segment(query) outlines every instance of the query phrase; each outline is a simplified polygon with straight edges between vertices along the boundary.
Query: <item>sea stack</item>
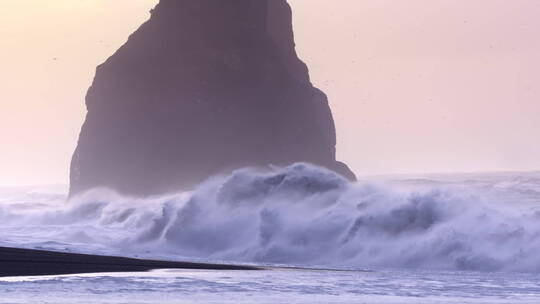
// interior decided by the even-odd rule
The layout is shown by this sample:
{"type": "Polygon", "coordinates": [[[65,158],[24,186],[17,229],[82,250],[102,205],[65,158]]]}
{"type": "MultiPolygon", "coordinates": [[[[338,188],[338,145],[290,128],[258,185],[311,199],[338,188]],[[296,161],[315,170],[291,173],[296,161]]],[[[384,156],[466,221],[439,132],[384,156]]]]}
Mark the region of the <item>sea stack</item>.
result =
{"type": "Polygon", "coordinates": [[[87,114],[71,164],[71,196],[96,187],[106,187],[128,195],[145,196],[189,189],[212,175],[224,173],[243,167],[259,167],[284,166],[297,162],[307,162],[328,168],[350,179],[354,179],[354,174],[335,158],[336,134],[331,111],[325,94],[311,84],[306,65],[297,57],[293,34],[291,9],[285,0],[162,0],[152,11],[149,20],[141,26],[115,54],[97,68],[95,79],[86,96],[87,114]]]}

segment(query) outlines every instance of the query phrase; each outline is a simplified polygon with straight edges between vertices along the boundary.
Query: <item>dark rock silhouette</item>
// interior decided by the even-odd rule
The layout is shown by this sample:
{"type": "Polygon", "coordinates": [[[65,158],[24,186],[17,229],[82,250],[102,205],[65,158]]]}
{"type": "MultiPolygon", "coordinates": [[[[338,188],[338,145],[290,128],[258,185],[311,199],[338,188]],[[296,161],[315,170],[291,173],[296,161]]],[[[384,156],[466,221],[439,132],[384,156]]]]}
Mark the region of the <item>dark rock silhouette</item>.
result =
{"type": "Polygon", "coordinates": [[[247,166],[265,167],[271,165],[282,166],[297,162],[308,162],[329,168],[351,179],[355,176],[345,165],[335,160],[336,135],[332,116],[325,94],[311,85],[307,67],[296,55],[292,26],[291,9],[285,0],[162,0],[153,11],[150,20],[143,24],[116,53],[97,69],[95,78],[86,98],[88,112],[71,165],[71,195],[91,188],[105,186],[130,195],[151,195],[188,188],[215,174],[247,166]]]}

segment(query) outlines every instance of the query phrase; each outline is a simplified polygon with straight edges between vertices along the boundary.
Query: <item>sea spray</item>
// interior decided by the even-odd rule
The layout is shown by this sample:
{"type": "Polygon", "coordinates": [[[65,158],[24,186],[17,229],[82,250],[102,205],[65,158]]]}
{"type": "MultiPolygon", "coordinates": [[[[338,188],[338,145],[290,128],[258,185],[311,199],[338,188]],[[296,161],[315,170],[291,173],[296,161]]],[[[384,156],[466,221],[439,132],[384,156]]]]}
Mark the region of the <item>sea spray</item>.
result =
{"type": "Polygon", "coordinates": [[[3,202],[0,206],[0,240],[7,245],[148,257],[330,267],[353,269],[400,268],[493,271],[517,271],[540,272],[540,213],[531,198],[537,197],[538,180],[511,177],[504,180],[466,181],[441,183],[412,181],[397,183],[362,181],[353,184],[329,170],[305,164],[295,165],[265,173],[245,168],[227,176],[213,177],[190,192],[142,199],[125,197],[107,189],[94,189],[65,202],[52,203],[50,195],[44,197],[48,202],[40,205],[40,198],[34,194],[31,199],[19,198],[11,203],[3,202]],[[524,197],[530,199],[525,203],[514,200],[524,197]]]}

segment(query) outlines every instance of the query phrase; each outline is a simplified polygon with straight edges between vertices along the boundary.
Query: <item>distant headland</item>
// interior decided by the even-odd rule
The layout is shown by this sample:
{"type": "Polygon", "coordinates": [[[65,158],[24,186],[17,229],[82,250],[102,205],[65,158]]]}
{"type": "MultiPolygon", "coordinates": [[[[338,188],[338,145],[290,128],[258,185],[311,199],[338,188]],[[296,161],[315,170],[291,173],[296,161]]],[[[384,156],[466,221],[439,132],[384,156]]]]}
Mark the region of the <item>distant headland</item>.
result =
{"type": "Polygon", "coordinates": [[[187,189],[215,174],[226,173],[241,167],[257,167],[284,166],[297,162],[308,162],[328,168],[350,179],[355,179],[354,175],[345,164],[336,161],[336,133],[333,119],[326,95],[311,84],[307,67],[298,57],[295,50],[291,9],[285,0],[162,0],[151,13],[151,18],[139,28],[119,50],[103,64],[98,67],[94,81],[87,94],[86,101],[88,112],[71,165],[71,195],[96,187],[107,187],[129,195],[144,196],[187,189]]]}

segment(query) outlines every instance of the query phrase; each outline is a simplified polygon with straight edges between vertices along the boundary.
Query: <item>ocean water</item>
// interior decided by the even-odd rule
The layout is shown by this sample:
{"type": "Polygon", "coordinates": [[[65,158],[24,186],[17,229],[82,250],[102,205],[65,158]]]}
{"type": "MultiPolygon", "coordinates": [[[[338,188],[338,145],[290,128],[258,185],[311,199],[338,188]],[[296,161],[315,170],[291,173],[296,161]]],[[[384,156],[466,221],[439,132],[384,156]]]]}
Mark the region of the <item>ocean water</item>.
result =
{"type": "Polygon", "coordinates": [[[0,189],[0,245],[88,253],[97,253],[150,258],[332,269],[328,270],[272,270],[259,272],[159,271],[148,273],[90,275],[0,279],[0,303],[23,303],[30,298],[45,303],[84,303],[89,298],[105,303],[151,303],[159,297],[159,303],[235,303],[239,302],[280,303],[349,303],[540,303],[540,176],[539,172],[383,177],[370,177],[352,184],[330,171],[305,164],[296,165],[263,173],[248,169],[240,170],[228,176],[215,176],[191,191],[143,199],[130,198],[106,189],[95,189],[67,201],[64,188],[36,188],[0,189]]]}
{"type": "Polygon", "coordinates": [[[58,304],[117,303],[135,304],[140,303],[269,303],[337,303],[432,304],[497,303],[538,304],[540,299],[539,278],[537,274],[458,272],[399,271],[351,272],[292,270],[267,271],[157,271],[146,273],[100,274],[43,277],[33,278],[0,278],[0,303],[15,303],[19,304],[36,303],[58,304]]]}

